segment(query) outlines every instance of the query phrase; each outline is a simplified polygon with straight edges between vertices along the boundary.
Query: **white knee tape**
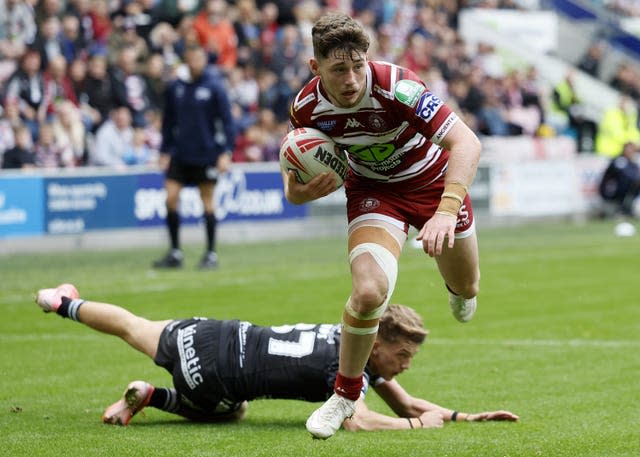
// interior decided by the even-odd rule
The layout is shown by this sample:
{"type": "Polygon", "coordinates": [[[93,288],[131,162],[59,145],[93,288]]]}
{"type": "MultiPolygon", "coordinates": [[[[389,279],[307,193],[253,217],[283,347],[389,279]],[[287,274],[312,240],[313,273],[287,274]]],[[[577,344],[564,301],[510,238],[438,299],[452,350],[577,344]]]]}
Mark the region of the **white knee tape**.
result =
{"type": "Polygon", "coordinates": [[[354,259],[363,254],[368,253],[372,256],[387,278],[388,282],[388,288],[386,298],[383,304],[379,307],[368,313],[362,317],[354,317],[367,320],[381,317],[385,310],[390,300],[396,284],[398,271],[398,262],[395,256],[386,248],[376,243],[362,243],[355,246],[349,253],[349,262],[352,263],[354,259]]]}

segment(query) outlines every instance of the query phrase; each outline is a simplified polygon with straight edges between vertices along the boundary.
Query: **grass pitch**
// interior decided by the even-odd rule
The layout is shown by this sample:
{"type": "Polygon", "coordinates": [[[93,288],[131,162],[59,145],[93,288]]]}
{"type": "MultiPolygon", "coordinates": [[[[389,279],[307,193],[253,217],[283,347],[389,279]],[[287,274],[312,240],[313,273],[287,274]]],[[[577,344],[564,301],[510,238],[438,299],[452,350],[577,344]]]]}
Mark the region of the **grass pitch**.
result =
{"type": "MultiPolygon", "coordinates": [[[[103,425],[99,420],[104,408],[118,398],[129,380],[144,379],[158,385],[170,385],[169,374],[116,338],[94,332],[77,323],[41,313],[32,300],[35,290],[65,282],[75,282],[83,297],[123,305],[134,312],[155,319],[200,316],[247,319],[257,324],[338,321],[350,286],[344,239],[326,239],[277,243],[220,246],[221,270],[213,272],[195,271],[200,246],[186,247],[187,266],[183,271],[155,272],[148,267],[160,250],[141,250],[0,256],[0,443],[0,454],[10,456],[356,456],[637,456],[640,448],[638,395],[640,366],[640,302],[637,285],[640,280],[640,237],[614,238],[612,222],[581,225],[566,224],[480,230],[482,281],[478,312],[473,321],[462,326],[450,316],[444,288],[433,261],[419,251],[407,246],[401,260],[399,279],[393,301],[415,307],[424,317],[431,334],[409,370],[398,379],[412,394],[464,412],[507,409],[521,415],[518,423],[447,423],[444,429],[363,433],[339,432],[328,441],[313,441],[304,429],[304,421],[317,405],[293,401],[260,400],[251,403],[246,420],[239,424],[211,425],[195,424],[149,407],[126,428],[103,425]]],[[[391,413],[373,392],[366,399],[371,408],[391,413]]]]}

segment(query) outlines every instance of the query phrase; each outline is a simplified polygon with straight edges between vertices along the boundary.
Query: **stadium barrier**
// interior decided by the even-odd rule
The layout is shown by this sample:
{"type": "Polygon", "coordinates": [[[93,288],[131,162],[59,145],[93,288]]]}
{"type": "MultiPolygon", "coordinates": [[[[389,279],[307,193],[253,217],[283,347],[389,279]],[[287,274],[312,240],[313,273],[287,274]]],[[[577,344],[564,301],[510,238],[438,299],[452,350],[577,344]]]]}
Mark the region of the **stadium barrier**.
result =
{"type": "MultiPolygon", "coordinates": [[[[16,252],[93,247],[166,245],[164,218],[166,213],[162,174],[159,170],[133,169],[116,171],[99,168],[48,171],[38,170],[20,173],[0,172],[0,254],[16,252]]],[[[587,217],[599,206],[597,186],[607,162],[606,158],[585,154],[576,154],[574,141],[570,138],[491,137],[482,139],[483,153],[476,177],[470,191],[478,220],[491,225],[509,224],[531,218],[560,217],[587,217]]],[[[278,163],[235,164],[229,173],[221,177],[215,192],[216,216],[220,222],[220,242],[242,242],[251,240],[301,238],[345,233],[345,197],[343,189],[308,205],[291,205],[285,200],[278,163]]],[[[202,238],[200,225],[203,209],[196,189],[185,188],[181,196],[181,214],[185,225],[184,236],[186,241],[202,238]]]]}

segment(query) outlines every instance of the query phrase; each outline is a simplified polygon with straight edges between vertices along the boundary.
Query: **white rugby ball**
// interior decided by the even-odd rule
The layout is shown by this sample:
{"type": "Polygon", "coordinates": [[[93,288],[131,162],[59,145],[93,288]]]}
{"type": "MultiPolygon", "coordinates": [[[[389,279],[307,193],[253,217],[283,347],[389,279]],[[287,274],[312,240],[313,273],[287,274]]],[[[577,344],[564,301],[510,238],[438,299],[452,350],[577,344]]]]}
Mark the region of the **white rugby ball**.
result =
{"type": "Polygon", "coordinates": [[[283,138],[280,148],[280,163],[283,170],[294,171],[298,182],[305,184],[320,173],[331,172],[337,177],[337,189],[343,185],[348,169],[348,162],[344,151],[336,145],[332,139],[320,130],[305,127],[292,130],[283,138]]]}

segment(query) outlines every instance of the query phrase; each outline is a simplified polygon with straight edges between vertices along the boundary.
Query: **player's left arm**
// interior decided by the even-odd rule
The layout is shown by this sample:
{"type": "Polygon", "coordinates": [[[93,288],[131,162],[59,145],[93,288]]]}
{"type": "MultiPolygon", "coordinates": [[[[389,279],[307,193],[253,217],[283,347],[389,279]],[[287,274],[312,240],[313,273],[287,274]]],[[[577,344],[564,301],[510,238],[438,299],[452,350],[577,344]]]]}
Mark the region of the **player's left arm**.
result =
{"type": "Polygon", "coordinates": [[[458,212],[473,180],[477,169],[481,150],[481,144],[474,132],[459,118],[440,142],[440,145],[449,151],[448,167],[445,176],[445,186],[440,203],[433,217],[423,226],[416,239],[422,240],[426,251],[431,256],[441,255],[446,236],[448,248],[453,248],[455,240],[454,236],[458,212]]]}
{"type": "Polygon", "coordinates": [[[374,411],[368,408],[363,399],[359,399],[356,404],[355,412],[353,416],[343,422],[343,427],[349,431],[367,431],[413,429],[443,427],[443,417],[437,412],[428,412],[419,416],[409,417],[394,417],[385,415],[374,411]]]}
{"type": "Polygon", "coordinates": [[[429,412],[436,412],[440,414],[444,421],[517,421],[520,417],[511,412],[502,410],[476,413],[469,413],[446,408],[421,398],[413,397],[394,379],[383,383],[375,387],[376,391],[395,413],[402,417],[420,417],[429,412]]]}

